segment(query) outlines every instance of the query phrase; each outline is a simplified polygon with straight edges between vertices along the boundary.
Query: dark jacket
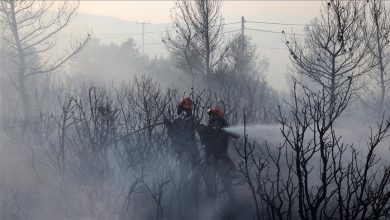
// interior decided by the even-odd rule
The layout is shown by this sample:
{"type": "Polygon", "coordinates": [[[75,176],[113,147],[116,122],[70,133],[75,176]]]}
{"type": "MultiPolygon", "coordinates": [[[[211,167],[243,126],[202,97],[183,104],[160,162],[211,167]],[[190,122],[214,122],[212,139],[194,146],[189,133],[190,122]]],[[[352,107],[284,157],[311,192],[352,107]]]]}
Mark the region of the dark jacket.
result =
{"type": "Polygon", "coordinates": [[[195,121],[193,117],[189,117],[187,118],[178,118],[171,122],[166,121],[165,124],[167,128],[168,137],[171,139],[172,144],[175,149],[176,152],[180,154],[185,151],[191,151],[197,148],[196,145],[196,141],[195,132],[196,126],[195,121]]]}
{"type": "Polygon", "coordinates": [[[211,120],[207,126],[203,125],[200,125],[197,130],[198,133],[200,137],[201,143],[204,144],[206,154],[210,154],[211,153],[217,155],[221,155],[227,153],[228,147],[228,140],[231,135],[223,130],[222,128],[227,127],[228,123],[225,120],[221,121],[222,125],[222,127],[217,129],[213,128],[213,124],[211,120]]]}

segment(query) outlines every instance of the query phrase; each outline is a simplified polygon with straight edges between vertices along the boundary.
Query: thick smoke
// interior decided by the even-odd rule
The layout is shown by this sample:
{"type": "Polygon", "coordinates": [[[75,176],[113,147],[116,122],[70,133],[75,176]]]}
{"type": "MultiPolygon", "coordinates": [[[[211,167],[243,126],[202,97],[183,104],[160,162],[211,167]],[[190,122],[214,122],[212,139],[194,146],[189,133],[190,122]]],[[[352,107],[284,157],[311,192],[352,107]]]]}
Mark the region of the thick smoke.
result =
{"type": "Polygon", "coordinates": [[[150,57],[142,53],[142,46],[130,38],[115,44],[87,35],[72,43],[55,47],[62,35],[57,35],[76,14],[77,5],[58,2],[5,1],[0,3],[0,25],[2,29],[0,48],[0,187],[0,219],[245,219],[378,219],[390,217],[390,192],[389,144],[390,124],[386,110],[389,106],[387,91],[386,66],[377,67],[376,47],[388,51],[388,40],[363,39],[362,26],[373,32],[366,23],[374,19],[360,15],[365,3],[373,10],[387,10],[380,4],[335,0],[325,4],[321,16],[306,28],[308,38],[302,42],[288,34],[284,39],[292,60],[290,92],[278,92],[267,83],[266,76],[268,64],[267,54],[261,54],[249,36],[239,33],[228,38],[225,34],[220,1],[178,1],[172,11],[172,30],[162,34],[162,42],[170,55],[166,57],[150,57]],[[215,107],[222,109],[228,125],[219,133],[229,138],[228,151],[221,155],[226,163],[214,165],[232,176],[233,197],[220,176],[216,176],[215,197],[208,195],[205,175],[208,167],[205,146],[201,139],[200,129],[209,123],[208,109],[215,107]],[[178,103],[186,97],[192,98],[195,136],[193,142],[200,158],[186,169],[182,154],[174,147],[175,135],[168,135],[168,124],[179,117],[177,113],[178,103]],[[339,30],[340,24],[333,19],[341,17],[349,23],[340,25],[350,28],[344,33],[339,30]],[[55,12],[45,13],[59,3],[57,18],[55,12]],[[340,75],[328,68],[331,64],[340,69],[340,75]],[[22,25],[16,27],[13,17],[22,25]]]}

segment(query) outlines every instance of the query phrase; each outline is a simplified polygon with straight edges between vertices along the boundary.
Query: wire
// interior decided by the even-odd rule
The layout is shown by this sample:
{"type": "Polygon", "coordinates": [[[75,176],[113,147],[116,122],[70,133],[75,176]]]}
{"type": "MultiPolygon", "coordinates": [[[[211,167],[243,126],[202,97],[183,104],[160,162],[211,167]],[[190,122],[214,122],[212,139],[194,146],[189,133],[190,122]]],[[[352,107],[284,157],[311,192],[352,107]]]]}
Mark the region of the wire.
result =
{"type": "MultiPolygon", "coordinates": [[[[94,34],[93,36],[97,37],[108,38],[127,37],[124,35],[142,35],[142,31],[141,33],[137,32],[125,32],[121,33],[114,33],[94,34]]],[[[150,34],[161,33],[172,32],[175,30],[167,30],[163,31],[160,31],[144,32],[144,34],[150,34]]],[[[63,37],[67,37],[70,35],[68,34],[58,34],[57,36],[62,38],[63,37]]],[[[228,33],[238,31],[241,29],[236,29],[238,30],[235,30],[223,32],[221,33],[228,33]]]]}
{"type": "MultiPolygon", "coordinates": [[[[107,36],[124,35],[142,35],[143,33],[141,32],[125,32],[121,33],[111,33],[97,34],[93,36],[107,36]]],[[[171,30],[156,31],[144,32],[145,33],[143,34],[148,34],[163,33],[176,31],[171,29],[171,30]]],[[[225,25],[238,24],[242,22],[229,22],[231,23],[225,23],[221,25],[225,25]]],[[[232,32],[234,31],[227,31],[229,32],[225,32],[225,33],[232,32]]]]}
{"type": "Polygon", "coordinates": [[[247,28],[243,28],[246,30],[258,31],[262,32],[273,33],[282,34],[282,32],[273,31],[269,30],[259,29],[247,28]]]}
{"type": "MultiPolygon", "coordinates": [[[[145,34],[159,33],[164,33],[168,32],[166,31],[171,32],[175,30],[166,30],[164,31],[159,31],[149,32],[145,32],[145,34]]],[[[141,34],[142,34],[142,33],[141,32],[141,34]]]]}
{"type": "MultiPolygon", "coordinates": [[[[94,36],[101,38],[108,39],[113,38],[111,39],[118,38],[129,37],[125,35],[142,35],[143,33],[141,32],[124,32],[122,33],[113,33],[95,34],[94,36]]],[[[268,24],[277,25],[288,25],[305,26],[305,24],[291,23],[272,22],[260,21],[250,21],[246,20],[243,22],[250,23],[268,24]]],[[[303,35],[305,34],[295,33],[287,33],[283,31],[281,32],[263,29],[249,28],[244,28],[244,29],[252,31],[256,31],[270,33],[281,34],[279,33],[299,35],[303,35]]],[[[145,35],[146,34],[154,34],[170,32],[176,31],[172,29],[167,29],[169,30],[159,31],[154,31],[144,32],[145,35]]],[[[220,25],[226,25],[239,24],[242,22],[240,21],[238,22],[234,22],[224,23],[220,25]]],[[[221,33],[229,33],[239,31],[242,29],[237,29],[235,30],[227,31],[221,33]]],[[[59,34],[58,37],[67,37],[66,34],[59,34]]]]}
{"type": "Polygon", "coordinates": [[[229,23],[224,23],[221,25],[227,25],[236,24],[240,24],[242,22],[231,22],[229,23]]]}
{"type": "MultiPolygon", "coordinates": [[[[157,42],[155,43],[149,43],[144,45],[144,46],[155,45],[160,45],[165,43],[159,42],[160,43],[157,42]]],[[[235,29],[237,30],[225,31],[227,32],[222,32],[222,34],[234,32],[242,30],[240,29],[235,29]]]]}
{"type": "MultiPolygon", "coordinates": [[[[123,33],[119,34],[118,32],[117,34],[105,35],[100,34],[94,35],[92,35],[101,39],[109,39],[124,38],[129,37],[131,36],[126,36],[129,34],[123,33]]],[[[234,32],[240,31],[242,29],[238,29],[234,30],[222,32],[220,33],[222,34],[234,32]]],[[[61,38],[63,38],[62,35],[61,38]]]]}
{"type": "Polygon", "coordinates": [[[267,24],[274,25],[280,25],[295,26],[306,26],[307,24],[290,23],[287,23],[273,22],[257,21],[246,21],[244,22],[253,23],[267,24]]]}
{"type": "MultiPolygon", "coordinates": [[[[106,33],[93,35],[96,36],[108,36],[127,35],[140,35],[144,34],[141,32],[125,32],[121,33],[106,33]]],[[[244,22],[251,23],[269,24],[280,25],[292,25],[305,26],[305,24],[284,23],[276,22],[255,21],[249,21],[245,20],[244,22]]],[[[175,30],[170,29],[170,30],[157,31],[153,31],[145,32],[143,33],[145,34],[150,34],[163,33],[175,31],[175,30]]],[[[220,25],[225,25],[240,24],[241,22],[242,21],[238,22],[236,22],[224,23],[220,25]]],[[[239,30],[235,30],[231,31],[227,31],[223,33],[226,33],[233,32],[239,30]]],[[[68,34],[59,34],[56,36],[65,36],[68,34]]],[[[272,31],[266,30],[263,31],[272,33],[272,31]]],[[[246,28],[246,29],[251,30],[250,28],[246,28]]],[[[279,32],[274,32],[277,33],[279,32]]]]}
{"type": "Polygon", "coordinates": [[[234,32],[239,31],[241,31],[241,29],[238,29],[234,30],[222,32],[222,34],[234,32]]]}
{"type": "Polygon", "coordinates": [[[284,34],[296,35],[300,35],[304,36],[304,34],[298,33],[289,33],[282,31],[281,32],[269,30],[261,29],[248,28],[244,28],[245,30],[249,30],[263,32],[269,33],[284,34]]]}
{"type": "MultiPolygon", "coordinates": [[[[108,36],[115,35],[113,36],[118,35],[142,35],[142,32],[132,32],[134,33],[129,32],[126,32],[122,33],[116,33],[108,34],[110,33],[104,34],[97,34],[93,36],[108,36]]],[[[144,34],[160,33],[165,33],[166,31],[170,32],[175,30],[166,30],[164,31],[158,31],[148,32],[144,32],[144,34]]]]}

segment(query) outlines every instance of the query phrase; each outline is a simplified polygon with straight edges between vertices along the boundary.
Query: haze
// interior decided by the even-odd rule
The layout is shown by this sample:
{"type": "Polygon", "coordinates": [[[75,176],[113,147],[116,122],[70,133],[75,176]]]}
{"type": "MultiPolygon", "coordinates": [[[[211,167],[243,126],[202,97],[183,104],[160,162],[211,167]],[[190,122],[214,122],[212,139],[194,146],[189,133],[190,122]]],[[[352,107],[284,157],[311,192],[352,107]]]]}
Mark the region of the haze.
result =
{"type": "MultiPolygon", "coordinates": [[[[226,23],[241,21],[241,16],[244,16],[246,20],[283,23],[287,23],[306,24],[317,15],[322,2],[320,1],[224,1],[221,11],[226,23]]],[[[110,17],[131,22],[136,22],[149,21],[152,25],[146,25],[146,31],[159,31],[164,30],[160,27],[152,24],[163,24],[168,26],[171,21],[170,12],[174,5],[174,1],[80,1],[79,14],[87,14],[110,17]]],[[[252,37],[253,42],[257,45],[260,53],[269,59],[269,67],[266,76],[270,84],[276,88],[282,90],[287,90],[287,85],[286,81],[287,65],[289,64],[288,53],[282,41],[282,35],[273,33],[260,32],[247,30],[246,34],[252,37]]],[[[145,52],[151,56],[158,55],[166,56],[167,52],[163,44],[158,44],[160,41],[158,34],[146,40],[146,44],[153,43],[145,48],[145,52]]],[[[247,24],[249,28],[270,30],[280,32],[283,30],[289,31],[293,29],[297,32],[302,31],[302,26],[275,25],[259,24],[247,24]]],[[[84,24],[94,30],[96,35],[110,33],[99,31],[99,27],[84,24]]],[[[240,29],[242,24],[238,24],[225,27],[226,30],[240,29]]],[[[126,35],[126,37],[134,37],[138,43],[142,43],[139,35],[126,35]]],[[[117,29],[114,33],[132,32],[124,29],[117,29]]],[[[141,26],[139,26],[137,32],[141,32],[141,26]]],[[[114,42],[119,42],[118,38],[114,38],[114,42]]]]}
{"type": "Polygon", "coordinates": [[[390,219],[390,2],[384,0],[260,1],[179,0],[173,1],[53,1],[0,0],[0,219],[8,220],[41,219],[104,220],[224,220],[390,219]]]}

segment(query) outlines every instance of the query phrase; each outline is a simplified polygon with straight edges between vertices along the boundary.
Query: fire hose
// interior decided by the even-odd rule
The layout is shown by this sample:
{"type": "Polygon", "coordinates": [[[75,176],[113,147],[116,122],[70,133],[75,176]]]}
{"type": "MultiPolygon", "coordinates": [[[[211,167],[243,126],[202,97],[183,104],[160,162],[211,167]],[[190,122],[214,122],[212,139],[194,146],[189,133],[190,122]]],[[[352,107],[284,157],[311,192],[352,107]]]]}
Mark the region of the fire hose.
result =
{"type": "Polygon", "coordinates": [[[158,123],[154,123],[156,124],[149,125],[145,127],[140,128],[132,131],[132,132],[125,134],[127,135],[122,136],[119,138],[115,140],[111,143],[108,145],[110,145],[119,141],[120,141],[125,138],[131,135],[142,131],[153,127],[156,126],[164,124],[164,122],[160,122],[158,123]]]}
{"type": "MultiPolygon", "coordinates": [[[[109,145],[113,144],[129,136],[142,131],[153,127],[156,126],[165,124],[165,122],[160,122],[150,125],[131,131],[133,132],[128,133],[125,135],[115,140],[111,143],[109,145]]],[[[231,137],[235,138],[236,139],[240,137],[240,135],[236,134],[233,132],[228,131],[224,129],[221,129],[225,132],[231,137]]]]}

